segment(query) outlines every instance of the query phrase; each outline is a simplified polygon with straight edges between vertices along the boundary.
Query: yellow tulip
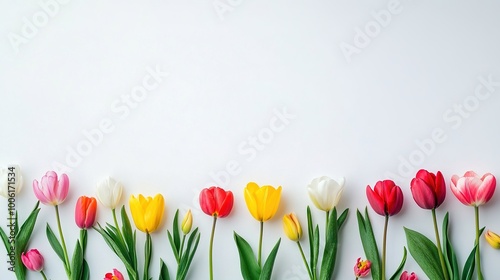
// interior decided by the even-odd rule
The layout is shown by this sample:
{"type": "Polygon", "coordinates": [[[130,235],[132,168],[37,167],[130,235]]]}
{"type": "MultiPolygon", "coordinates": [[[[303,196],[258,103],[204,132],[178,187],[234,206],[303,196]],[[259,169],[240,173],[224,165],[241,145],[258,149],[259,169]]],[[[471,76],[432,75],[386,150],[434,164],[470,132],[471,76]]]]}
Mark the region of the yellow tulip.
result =
{"type": "Polygon", "coordinates": [[[149,196],[145,197],[140,194],[137,198],[132,195],[129,200],[130,210],[135,224],[138,229],[143,232],[147,233],[151,233],[155,231],[159,226],[162,220],[163,215],[164,211],[164,199],[161,194],[157,194],[154,198],[149,196]]]}
{"type": "Polygon", "coordinates": [[[185,215],[181,224],[181,228],[184,234],[188,234],[191,231],[193,219],[192,215],[191,210],[188,210],[188,211],[185,215]]]}
{"type": "Polygon", "coordinates": [[[486,234],[485,233],[485,238],[486,240],[492,247],[496,249],[500,249],[500,236],[497,234],[489,230],[488,230],[486,234]]]}
{"type": "Polygon", "coordinates": [[[286,215],[283,218],[283,225],[284,231],[288,238],[293,241],[298,241],[302,236],[302,229],[300,224],[295,214],[291,213],[286,215]]]}
{"type": "Polygon", "coordinates": [[[257,220],[261,222],[267,221],[272,218],[275,214],[278,208],[280,200],[281,192],[281,185],[276,189],[273,187],[268,185],[260,187],[254,182],[249,182],[244,191],[244,195],[247,207],[252,216],[257,220]]]}

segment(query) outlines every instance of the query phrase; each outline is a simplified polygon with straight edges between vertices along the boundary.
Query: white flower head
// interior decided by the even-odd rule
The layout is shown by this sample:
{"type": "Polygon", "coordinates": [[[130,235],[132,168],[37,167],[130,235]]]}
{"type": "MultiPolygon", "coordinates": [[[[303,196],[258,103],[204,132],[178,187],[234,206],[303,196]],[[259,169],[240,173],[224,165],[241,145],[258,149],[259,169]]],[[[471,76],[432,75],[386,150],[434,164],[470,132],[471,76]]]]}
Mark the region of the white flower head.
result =
{"type": "Polygon", "coordinates": [[[21,191],[23,184],[23,178],[20,171],[20,167],[16,165],[12,165],[7,168],[0,169],[0,195],[6,198],[12,197],[12,194],[17,194],[21,191]]]}
{"type": "Polygon", "coordinates": [[[310,198],[316,207],[321,210],[325,211],[329,211],[337,205],[339,201],[344,187],[345,179],[346,178],[342,177],[337,180],[332,179],[326,176],[314,178],[308,186],[308,191],[310,198]]]}
{"type": "Polygon", "coordinates": [[[97,183],[97,198],[101,204],[111,209],[115,209],[120,201],[122,194],[123,189],[123,185],[109,176],[97,183]]]}

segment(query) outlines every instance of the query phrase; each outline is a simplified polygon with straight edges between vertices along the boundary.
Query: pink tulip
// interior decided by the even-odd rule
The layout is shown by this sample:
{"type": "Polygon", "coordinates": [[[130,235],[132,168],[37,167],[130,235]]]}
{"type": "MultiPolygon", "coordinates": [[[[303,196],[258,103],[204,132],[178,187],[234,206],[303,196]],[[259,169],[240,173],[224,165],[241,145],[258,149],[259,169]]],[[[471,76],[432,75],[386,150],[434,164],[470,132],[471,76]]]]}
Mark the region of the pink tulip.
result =
{"type": "Polygon", "coordinates": [[[401,280],[418,280],[418,279],[417,275],[413,272],[411,274],[406,271],[404,271],[401,276],[400,279],[401,280]]]}
{"type": "Polygon", "coordinates": [[[40,183],[36,180],[33,181],[33,188],[35,195],[39,201],[43,203],[43,204],[55,206],[61,204],[66,199],[69,189],[69,179],[66,174],[62,174],[58,181],[58,175],[53,171],[48,171],[42,178],[40,183]]]}
{"type": "Polygon", "coordinates": [[[421,208],[426,209],[434,209],[438,207],[443,203],[446,196],[446,186],[444,178],[441,172],[439,171],[435,174],[429,172],[426,170],[422,169],[417,172],[416,177],[412,179],[411,183],[410,183],[412,195],[415,201],[421,208]]]}
{"type": "Polygon", "coordinates": [[[96,214],[97,206],[97,202],[95,198],[91,197],[81,196],[77,201],[75,209],[75,221],[78,227],[82,229],[86,229],[90,228],[94,225],[96,214]]]}
{"type": "Polygon", "coordinates": [[[371,262],[368,260],[361,260],[361,258],[358,258],[354,267],[354,273],[356,278],[361,278],[367,276],[370,272],[371,266],[371,262]]]}
{"type": "Polygon", "coordinates": [[[24,251],[21,255],[21,259],[24,265],[30,270],[39,272],[39,271],[43,270],[44,260],[43,256],[41,255],[37,249],[32,249],[24,253],[24,251]]]}
{"type": "Polygon", "coordinates": [[[488,173],[485,174],[481,177],[473,171],[467,171],[462,178],[457,175],[453,175],[451,179],[451,189],[452,191],[459,201],[466,205],[471,206],[479,206],[488,202],[492,197],[494,193],[496,186],[496,178],[492,174],[488,173]]]}

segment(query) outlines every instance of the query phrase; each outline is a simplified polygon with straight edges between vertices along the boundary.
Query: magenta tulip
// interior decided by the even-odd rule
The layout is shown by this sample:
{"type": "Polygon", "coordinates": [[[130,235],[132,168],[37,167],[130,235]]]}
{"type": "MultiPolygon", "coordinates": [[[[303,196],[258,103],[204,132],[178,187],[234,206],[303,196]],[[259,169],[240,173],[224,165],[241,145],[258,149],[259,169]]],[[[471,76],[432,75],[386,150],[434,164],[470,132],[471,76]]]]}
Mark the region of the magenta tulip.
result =
{"type": "Polygon", "coordinates": [[[36,271],[38,272],[42,270],[43,270],[44,260],[43,256],[41,255],[37,249],[32,249],[24,253],[24,251],[21,255],[21,259],[26,268],[32,271],[36,271]]]}
{"type": "Polygon", "coordinates": [[[417,172],[416,177],[411,180],[410,187],[413,198],[417,204],[419,206],[424,209],[434,209],[440,206],[443,202],[446,196],[446,186],[444,178],[441,172],[439,170],[436,175],[427,171],[427,170],[422,169],[417,172]]]}
{"type": "Polygon", "coordinates": [[[386,180],[382,181],[378,181],[375,186],[373,191],[368,185],[366,189],[366,194],[369,202],[372,207],[377,214],[384,216],[391,216],[396,214],[400,212],[403,204],[403,195],[400,187],[395,185],[395,183],[391,180],[386,180]]]}

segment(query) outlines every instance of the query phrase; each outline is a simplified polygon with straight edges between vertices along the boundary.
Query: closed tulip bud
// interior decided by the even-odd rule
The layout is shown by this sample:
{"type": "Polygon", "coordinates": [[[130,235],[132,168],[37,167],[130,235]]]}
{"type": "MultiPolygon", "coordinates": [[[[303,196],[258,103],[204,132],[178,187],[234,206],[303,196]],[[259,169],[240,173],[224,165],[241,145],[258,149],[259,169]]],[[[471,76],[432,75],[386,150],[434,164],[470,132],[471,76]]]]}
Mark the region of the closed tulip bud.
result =
{"type": "Polygon", "coordinates": [[[457,175],[453,175],[451,179],[451,189],[452,191],[459,201],[468,206],[479,206],[488,202],[492,197],[494,193],[496,186],[496,178],[492,174],[488,173],[485,174],[481,177],[473,171],[467,171],[461,178],[457,175]]]}
{"type": "Polygon", "coordinates": [[[123,189],[123,185],[119,182],[110,177],[107,177],[99,182],[97,185],[97,198],[101,204],[102,204],[106,207],[111,209],[115,209],[118,205],[120,201],[122,195],[123,189]]]}
{"type": "Polygon", "coordinates": [[[96,214],[97,206],[97,202],[95,198],[91,197],[81,196],[77,201],[75,208],[75,221],[78,227],[82,229],[86,229],[90,228],[94,225],[96,214]]]}
{"type": "Polygon", "coordinates": [[[492,247],[496,249],[500,249],[500,236],[497,234],[489,230],[488,230],[485,235],[485,238],[486,240],[491,246],[492,247]]]}
{"type": "Polygon", "coordinates": [[[212,186],[213,187],[203,189],[200,193],[199,198],[200,205],[202,210],[205,214],[219,218],[225,217],[229,215],[233,207],[234,199],[232,191],[226,191],[220,187],[212,186]]]}
{"type": "Polygon", "coordinates": [[[161,194],[157,194],[154,198],[149,196],[145,197],[141,194],[137,197],[131,195],[129,202],[130,210],[135,224],[138,229],[143,232],[147,233],[151,233],[157,230],[162,220],[164,212],[164,199],[161,194]]]}
{"type": "Polygon", "coordinates": [[[181,224],[181,228],[184,234],[188,234],[191,231],[193,219],[191,211],[192,210],[188,210],[188,211],[184,217],[182,222],[181,224]]]}
{"type": "Polygon", "coordinates": [[[302,229],[300,224],[295,214],[291,213],[283,216],[283,225],[284,231],[288,238],[293,241],[298,241],[302,236],[302,229]]]}
{"type": "Polygon", "coordinates": [[[358,258],[354,267],[354,273],[356,278],[359,278],[367,276],[370,272],[371,266],[371,262],[368,260],[361,260],[361,258],[358,258]]]}
{"type": "Polygon", "coordinates": [[[382,181],[378,181],[375,186],[373,191],[368,185],[366,189],[366,194],[369,202],[374,211],[380,215],[385,216],[391,216],[396,214],[400,212],[403,204],[403,195],[400,187],[395,185],[395,183],[391,180],[386,180],[382,181]]]}
{"type": "Polygon", "coordinates": [[[26,268],[32,271],[36,271],[39,272],[43,270],[44,263],[44,259],[37,249],[32,249],[22,254],[21,255],[21,259],[26,268]]]}
{"type": "Polygon", "coordinates": [[[22,188],[23,184],[23,178],[21,175],[19,166],[14,165],[7,168],[2,168],[0,171],[0,195],[7,198],[14,196],[20,192],[22,188]]]}
{"type": "Polygon", "coordinates": [[[427,170],[422,169],[417,172],[416,177],[411,180],[410,187],[413,197],[417,205],[424,209],[434,209],[440,206],[444,201],[446,194],[446,186],[444,178],[441,172],[439,170],[436,175],[427,171],[427,170]]]}
{"type": "Polygon", "coordinates": [[[251,214],[257,221],[264,222],[272,218],[275,214],[278,208],[280,200],[282,187],[280,185],[277,189],[273,187],[268,185],[260,187],[254,182],[250,182],[245,189],[244,192],[245,201],[248,209],[251,214]]]}
{"type": "Polygon", "coordinates": [[[40,183],[36,180],[33,181],[33,188],[35,195],[40,202],[46,205],[56,206],[64,202],[68,194],[69,190],[69,179],[67,175],[63,174],[58,178],[57,172],[52,171],[48,171],[42,178],[40,183]]]}
{"type": "Polygon", "coordinates": [[[329,211],[335,207],[338,203],[342,194],[344,186],[345,180],[343,177],[337,180],[334,180],[326,176],[323,176],[318,178],[313,179],[311,183],[308,186],[308,190],[309,196],[314,205],[319,209],[325,211],[329,211]]]}

